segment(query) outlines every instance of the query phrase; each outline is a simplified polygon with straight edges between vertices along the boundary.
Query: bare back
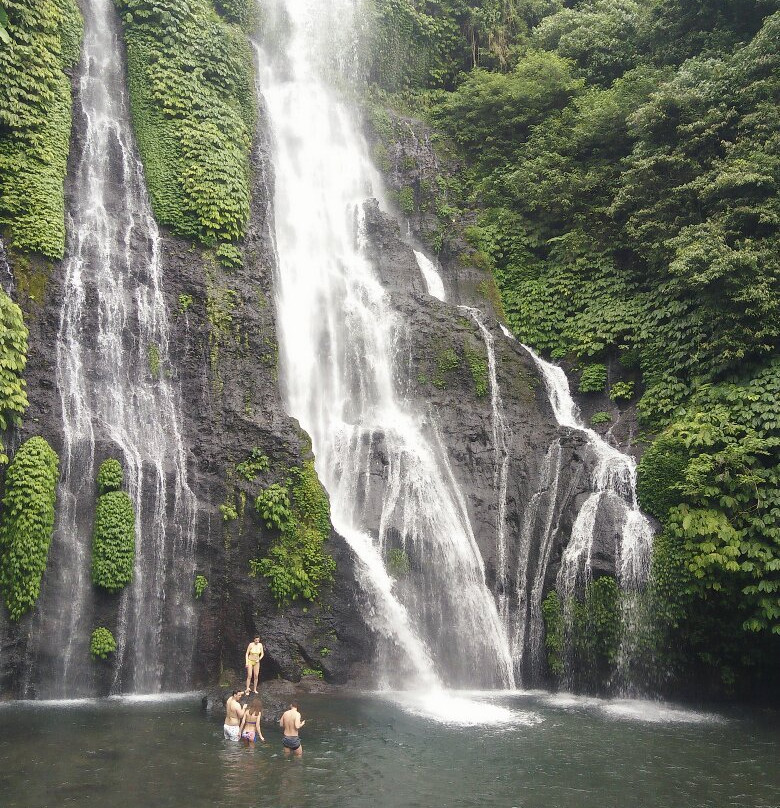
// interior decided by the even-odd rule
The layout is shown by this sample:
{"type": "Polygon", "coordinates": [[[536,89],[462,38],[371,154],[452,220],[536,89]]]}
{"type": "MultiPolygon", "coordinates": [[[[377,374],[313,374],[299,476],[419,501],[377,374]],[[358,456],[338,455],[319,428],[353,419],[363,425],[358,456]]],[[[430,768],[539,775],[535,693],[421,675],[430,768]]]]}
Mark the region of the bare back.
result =
{"type": "Polygon", "coordinates": [[[301,721],[300,713],[298,711],[291,708],[286,711],[281,717],[280,722],[284,735],[291,737],[298,737],[298,731],[304,722],[301,721]]]}

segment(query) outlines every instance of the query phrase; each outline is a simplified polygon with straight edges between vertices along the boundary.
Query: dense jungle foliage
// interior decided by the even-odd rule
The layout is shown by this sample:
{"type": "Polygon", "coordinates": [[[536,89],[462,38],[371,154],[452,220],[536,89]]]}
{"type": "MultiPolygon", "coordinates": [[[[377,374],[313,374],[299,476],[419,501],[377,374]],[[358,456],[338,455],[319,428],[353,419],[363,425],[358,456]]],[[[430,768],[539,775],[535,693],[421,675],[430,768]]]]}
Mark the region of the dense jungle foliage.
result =
{"type": "Polygon", "coordinates": [[[179,234],[217,248],[217,256],[228,265],[241,259],[235,243],[243,237],[249,214],[249,152],[255,124],[255,96],[253,66],[249,41],[239,24],[248,24],[250,3],[233,0],[216,4],[224,16],[219,15],[210,0],[115,0],[122,19],[127,49],[128,75],[133,121],[155,216],[179,234]]]}
{"type": "Polygon", "coordinates": [[[431,242],[447,250],[446,229],[463,224],[473,260],[494,272],[509,325],[523,342],[584,367],[581,392],[606,388],[606,367],[622,368],[628,378],[611,398],[636,402],[649,447],[640,466],[640,501],[663,525],[655,550],[651,605],[656,632],[649,640],[668,680],[710,679],[714,690],[743,691],[770,674],[780,646],[780,362],[777,350],[780,331],[780,4],[775,0],[581,0],[374,0],[377,33],[370,68],[370,114],[384,106],[425,118],[434,128],[442,154],[456,154],[461,169],[440,181],[436,209],[442,226],[431,242]]]}
{"type": "Polygon", "coordinates": [[[71,128],[71,85],[68,73],[78,60],[82,23],[76,0],[3,0],[2,7],[7,17],[6,38],[0,45],[0,230],[19,251],[41,253],[52,260],[63,256],[65,239],[64,182],[68,158],[71,128]]]}

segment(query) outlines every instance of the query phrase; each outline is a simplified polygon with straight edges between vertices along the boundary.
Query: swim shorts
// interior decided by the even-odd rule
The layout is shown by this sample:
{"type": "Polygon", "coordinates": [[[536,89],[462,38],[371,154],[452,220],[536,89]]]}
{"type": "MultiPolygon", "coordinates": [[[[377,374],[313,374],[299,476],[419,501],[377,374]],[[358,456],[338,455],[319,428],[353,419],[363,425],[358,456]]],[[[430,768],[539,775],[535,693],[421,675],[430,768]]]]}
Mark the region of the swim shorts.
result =
{"type": "Polygon", "coordinates": [[[284,735],[282,740],[283,746],[291,750],[297,750],[301,746],[301,742],[299,737],[295,736],[288,736],[284,735]]]}
{"type": "Polygon", "coordinates": [[[238,741],[240,737],[239,726],[223,725],[224,738],[230,740],[238,741]]]}

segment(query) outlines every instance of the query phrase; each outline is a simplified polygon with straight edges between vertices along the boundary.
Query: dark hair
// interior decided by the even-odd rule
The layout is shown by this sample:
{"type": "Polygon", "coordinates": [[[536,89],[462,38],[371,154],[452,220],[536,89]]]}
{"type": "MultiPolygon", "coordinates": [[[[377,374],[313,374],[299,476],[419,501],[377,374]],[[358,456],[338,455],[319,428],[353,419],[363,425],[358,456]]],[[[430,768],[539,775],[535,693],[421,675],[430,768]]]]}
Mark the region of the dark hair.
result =
{"type": "Polygon", "coordinates": [[[298,701],[292,701],[291,703],[291,707],[296,708],[294,709],[299,710],[300,705],[298,701]]]}
{"type": "Polygon", "coordinates": [[[232,695],[234,698],[236,694],[243,694],[244,691],[241,689],[235,689],[232,691],[232,695]]]}
{"type": "Polygon", "coordinates": [[[249,705],[249,709],[252,714],[259,714],[262,710],[262,704],[260,698],[256,698],[251,701],[249,705]]]}

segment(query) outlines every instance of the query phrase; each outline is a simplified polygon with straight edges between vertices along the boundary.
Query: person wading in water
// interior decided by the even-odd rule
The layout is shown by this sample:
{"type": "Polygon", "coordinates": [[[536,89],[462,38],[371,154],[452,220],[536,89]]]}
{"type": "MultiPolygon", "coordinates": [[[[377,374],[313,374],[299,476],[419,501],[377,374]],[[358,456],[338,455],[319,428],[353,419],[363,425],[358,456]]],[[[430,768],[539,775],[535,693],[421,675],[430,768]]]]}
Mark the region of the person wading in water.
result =
{"type": "Polygon", "coordinates": [[[296,757],[302,756],[303,748],[297,731],[304,726],[306,720],[301,720],[298,702],[292,702],[289,709],[280,717],[279,723],[283,730],[283,744],[285,757],[289,757],[291,750],[296,757]]]}
{"type": "Polygon", "coordinates": [[[252,642],[248,645],[246,652],[246,663],[247,675],[245,695],[249,695],[251,692],[258,693],[258,686],[260,671],[260,662],[264,656],[264,650],[259,636],[256,636],[252,642]],[[250,692],[250,681],[254,679],[254,688],[250,692]]]}
{"type": "Polygon", "coordinates": [[[242,692],[241,690],[234,690],[225,705],[226,709],[226,713],[223,731],[225,739],[238,741],[240,737],[240,727],[245,711],[239,699],[242,692]]]}
{"type": "Polygon", "coordinates": [[[259,699],[253,699],[250,703],[245,712],[241,724],[241,737],[242,741],[246,741],[253,745],[257,736],[261,742],[265,742],[260,726],[262,705],[259,699]]]}

